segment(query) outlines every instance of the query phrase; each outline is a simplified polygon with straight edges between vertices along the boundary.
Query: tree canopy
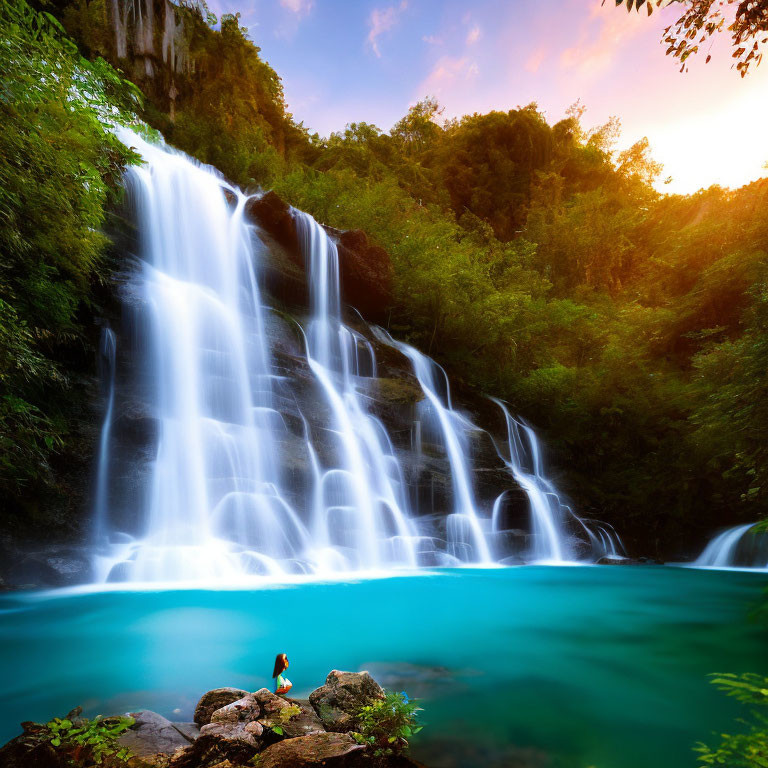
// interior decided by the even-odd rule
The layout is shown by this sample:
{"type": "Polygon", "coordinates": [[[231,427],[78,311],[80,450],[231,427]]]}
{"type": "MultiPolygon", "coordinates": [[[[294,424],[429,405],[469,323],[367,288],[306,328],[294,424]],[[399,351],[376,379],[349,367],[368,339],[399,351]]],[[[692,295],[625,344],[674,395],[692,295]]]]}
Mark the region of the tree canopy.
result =
{"type": "MultiPolygon", "coordinates": [[[[700,48],[712,37],[727,30],[731,37],[736,69],[744,77],[752,67],[760,65],[763,55],[763,47],[768,41],[768,0],[656,0],[656,6],[682,5],[681,14],[675,22],[664,30],[662,41],[667,47],[665,52],[680,60],[682,72],[688,57],[699,52],[700,48]],[[729,24],[727,19],[730,14],[734,18],[729,24]]],[[[644,5],[650,15],[653,8],[653,0],[616,0],[616,6],[626,5],[628,12],[635,8],[638,12],[644,5]]],[[[711,55],[707,53],[706,62],[710,61],[711,55]]]]}

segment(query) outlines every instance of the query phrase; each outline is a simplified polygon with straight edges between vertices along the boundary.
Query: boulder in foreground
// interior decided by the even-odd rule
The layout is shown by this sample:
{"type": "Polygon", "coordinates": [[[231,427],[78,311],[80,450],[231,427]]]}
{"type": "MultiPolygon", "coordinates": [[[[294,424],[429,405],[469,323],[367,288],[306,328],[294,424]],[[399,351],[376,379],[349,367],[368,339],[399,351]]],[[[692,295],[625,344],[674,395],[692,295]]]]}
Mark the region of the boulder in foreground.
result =
{"type": "Polygon", "coordinates": [[[357,673],[334,670],[329,673],[325,684],[311,693],[309,700],[327,731],[346,732],[354,730],[356,713],[363,707],[375,699],[384,698],[384,691],[367,671],[357,673]]]}
{"type": "Polygon", "coordinates": [[[212,690],[205,693],[198,703],[194,713],[194,722],[201,726],[206,725],[211,722],[211,716],[217,710],[248,695],[247,691],[231,687],[224,687],[212,690]]]}
{"type": "Polygon", "coordinates": [[[267,748],[261,754],[258,768],[318,768],[322,766],[336,766],[349,765],[348,756],[354,753],[363,751],[364,747],[360,745],[348,734],[336,733],[317,733],[301,737],[286,739],[267,748]]]}

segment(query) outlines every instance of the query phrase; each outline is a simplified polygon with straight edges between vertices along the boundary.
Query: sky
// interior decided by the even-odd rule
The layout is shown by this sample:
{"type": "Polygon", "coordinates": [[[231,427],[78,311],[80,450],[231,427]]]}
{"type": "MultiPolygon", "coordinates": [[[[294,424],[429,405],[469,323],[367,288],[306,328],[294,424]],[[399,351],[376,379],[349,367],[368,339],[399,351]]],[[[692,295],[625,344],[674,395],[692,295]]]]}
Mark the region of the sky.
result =
{"type": "Polygon", "coordinates": [[[654,158],[665,165],[661,179],[673,179],[660,189],[685,194],[713,184],[736,187],[767,174],[768,150],[768,61],[743,80],[732,66],[730,40],[723,35],[702,55],[688,59],[688,71],[681,74],[678,60],[666,56],[660,33],[676,18],[675,8],[658,10],[650,17],[596,0],[279,0],[207,0],[213,13],[239,11],[250,36],[282,78],[289,110],[312,131],[325,136],[351,122],[367,121],[387,131],[420,98],[435,96],[445,108],[444,117],[515,108],[535,101],[552,124],[578,99],[587,109],[583,121],[586,127],[598,126],[616,115],[622,123],[619,151],[647,135],[654,158]]]}

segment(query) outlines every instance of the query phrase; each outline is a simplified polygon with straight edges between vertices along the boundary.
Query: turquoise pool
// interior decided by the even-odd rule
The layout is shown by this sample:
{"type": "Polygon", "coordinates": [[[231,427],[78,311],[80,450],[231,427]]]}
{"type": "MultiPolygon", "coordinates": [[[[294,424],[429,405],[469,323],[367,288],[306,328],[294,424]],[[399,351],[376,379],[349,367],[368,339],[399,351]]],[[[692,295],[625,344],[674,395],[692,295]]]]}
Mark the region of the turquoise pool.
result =
{"type": "Polygon", "coordinates": [[[44,720],[81,704],[89,715],[149,708],[177,720],[189,719],[198,695],[210,688],[229,684],[253,690],[268,684],[275,653],[285,651],[291,660],[290,676],[299,696],[319,686],[330,668],[369,669],[386,685],[422,698],[427,726],[414,746],[415,756],[435,767],[683,768],[697,763],[690,746],[730,727],[739,707],[719,694],[706,682],[709,671],[768,671],[768,629],[749,621],[747,614],[768,582],[765,574],[652,567],[525,567],[493,570],[466,569],[344,583],[308,583],[229,591],[187,590],[69,594],[11,594],[0,597],[0,741],[16,735],[20,720],[44,720]]]}

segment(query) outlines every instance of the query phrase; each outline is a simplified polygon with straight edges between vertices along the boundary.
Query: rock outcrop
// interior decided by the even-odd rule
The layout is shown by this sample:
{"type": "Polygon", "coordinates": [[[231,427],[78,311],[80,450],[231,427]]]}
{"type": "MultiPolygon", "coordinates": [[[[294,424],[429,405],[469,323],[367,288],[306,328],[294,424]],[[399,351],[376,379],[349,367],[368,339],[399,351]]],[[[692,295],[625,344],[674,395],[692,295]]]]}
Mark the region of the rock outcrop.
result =
{"type": "Polygon", "coordinates": [[[211,717],[214,712],[248,695],[248,692],[240,689],[229,687],[225,687],[212,690],[205,693],[198,703],[194,713],[194,722],[201,726],[206,725],[211,722],[211,717]]]}
{"type": "Polygon", "coordinates": [[[347,757],[351,754],[365,749],[347,734],[321,732],[298,738],[290,738],[270,746],[262,753],[259,768],[313,768],[348,765],[347,757]]]}
{"type": "Polygon", "coordinates": [[[309,700],[327,730],[335,732],[347,732],[353,730],[355,725],[355,714],[363,706],[375,699],[384,698],[384,691],[367,672],[352,673],[332,670],[327,677],[325,685],[310,694],[309,700]]]}
{"type": "MultiPolygon", "coordinates": [[[[250,693],[234,688],[218,688],[203,694],[195,710],[195,723],[175,723],[152,711],[144,710],[132,714],[134,724],[119,737],[118,745],[131,751],[130,768],[248,768],[254,765],[265,768],[417,768],[417,764],[402,755],[377,756],[352,733],[360,707],[384,696],[384,691],[368,672],[353,673],[332,670],[323,686],[312,692],[309,701],[289,699],[274,694],[266,688],[250,693]],[[211,712],[211,707],[223,702],[220,706],[211,712]]],[[[52,747],[46,726],[34,723],[23,723],[24,733],[0,749],[0,768],[80,768],[79,764],[71,762],[72,752],[52,747]]],[[[67,717],[79,715],[79,708],[67,717]]]]}
{"type": "MultiPolygon", "coordinates": [[[[386,250],[370,243],[366,234],[360,230],[340,230],[326,226],[325,230],[336,244],[338,252],[342,300],[355,308],[370,321],[383,322],[392,303],[393,270],[391,260],[386,250]]],[[[265,281],[268,291],[291,304],[306,297],[306,292],[301,290],[306,281],[296,281],[295,269],[305,270],[305,260],[298,234],[294,210],[275,193],[271,191],[263,195],[250,198],[245,205],[245,214],[288,254],[291,265],[286,264],[281,254],[270,248],[270,257],[265,281]],[[291,286],[293,290],[286,294],[286,288],[291,286]]]]}
{"type": "Polygon", "coordinates": [[[294,259],[298,265],[303,266],[303,261],[294,218],[290,206],[286,203],[275,193],[271,191],[259,196],[253,196],[247,202],[245,208],[246,214],[273,237],[275,241],[285,248],[294,259]]]}
{"type": "Polygon", "coordinates": [[[386,321],[388,312],[393,300],[393,269],[390,257],[386,250],[369,242],[366,234],[360,230],[351,230],[343,231],[326,227],[326,231],[337,244],[341,285],[344,299],[349,304],[357,308],[368,320],[381,323],[386,321]]]}
{"type": "Polygon", "coordinates": [[[120,737],[119,741],[121,745],[127,748],[135,755],[141,758],[154,758],[159,755],[167,755],[172,754],[179,748],[186,747],[195,740],[187,735],[178,727],[164,717],[147,709],[130,715],[134,718],[134,725],[120,737]]]}

